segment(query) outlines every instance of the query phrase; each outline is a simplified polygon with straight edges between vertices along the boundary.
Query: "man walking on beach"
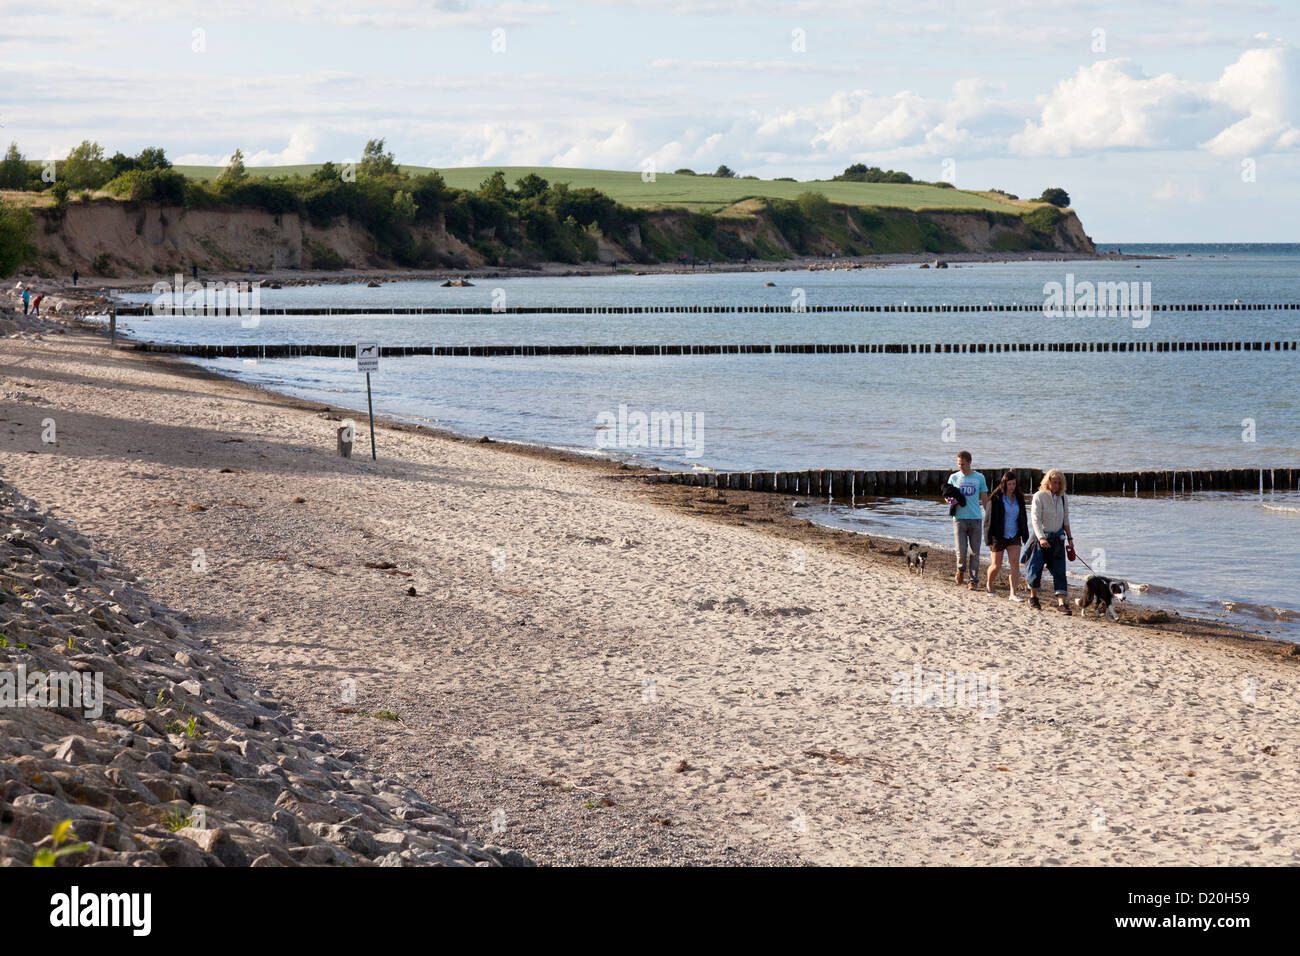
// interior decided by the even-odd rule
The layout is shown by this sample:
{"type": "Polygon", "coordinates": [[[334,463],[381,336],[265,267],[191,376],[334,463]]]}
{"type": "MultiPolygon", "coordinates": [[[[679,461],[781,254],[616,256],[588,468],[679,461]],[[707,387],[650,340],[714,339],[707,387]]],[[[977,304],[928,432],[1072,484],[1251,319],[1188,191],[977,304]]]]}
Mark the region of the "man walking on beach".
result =
{"type": "Polygon", "coordinates": [[[960,469],[949,476],[948,483],[958,489],[965,498],[964,504],[957,506],[953,514],[955,543],[957,558],[956,583],[961,584],[969,569],[969,590],[975,590],[979,576],[979,557],[983,530],[982,507],[987,504],[989,497],[987,483],[983,475],[972,470],[972,455],[968,450],[961,450],[956,458],[960,469]]]}
{"type": "Polygon", "coordinates": [[[24,310],[24,315],[28,315],[30,307],[31,295],[29,288],[23,288],[22,298],[24,310]]]}

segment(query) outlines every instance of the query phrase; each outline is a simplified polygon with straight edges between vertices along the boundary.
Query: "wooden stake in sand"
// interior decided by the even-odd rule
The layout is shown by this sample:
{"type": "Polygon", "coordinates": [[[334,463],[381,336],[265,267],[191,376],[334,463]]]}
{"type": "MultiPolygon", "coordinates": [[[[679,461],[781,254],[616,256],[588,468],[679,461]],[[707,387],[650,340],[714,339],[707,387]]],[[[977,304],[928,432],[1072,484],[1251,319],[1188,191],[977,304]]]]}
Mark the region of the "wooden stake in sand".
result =
{"type": "Polygon", "coordinates": [[[358,342],[356,348],[356,355],[358,371],[366,373],[366,382],[372,452],[372,460],[376,460],[375,435],[370,375],[371,371],[378,371],[379,363],[379,346],[377,342],[358,342]]]}

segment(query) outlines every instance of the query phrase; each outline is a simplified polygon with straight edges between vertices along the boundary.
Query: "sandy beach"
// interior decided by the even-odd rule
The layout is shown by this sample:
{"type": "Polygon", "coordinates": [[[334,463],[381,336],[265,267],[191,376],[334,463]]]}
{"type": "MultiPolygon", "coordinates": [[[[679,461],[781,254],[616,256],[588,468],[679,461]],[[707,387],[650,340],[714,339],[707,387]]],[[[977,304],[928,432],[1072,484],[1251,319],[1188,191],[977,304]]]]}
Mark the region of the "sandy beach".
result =
{"type": "Polygon", "coordinates": [[[0,464],[5,478],[135,570],[153,595],[195,617],[200,632],[315,728],[337,735],[372,766],[457,813],[470,834],[516,848],[543,864],[1280,864],[1300,862],[1298,657],[1290,645],[1043,614],[955,587],[940,564],[924,580],[825,531],[798,536],[748,494],[656,489],[615,468],[387,425],[377,429],[378,462],[371,463],[365,416],[357,416],[357,456],[345,461],[334,452],[340,412],[273,396],[164,358],[108,349],[103,337],[71,328],[66,334],[0,339],[0,464]],[[58,444],[42,443],[43,419],[55,419],[58,444]]]}

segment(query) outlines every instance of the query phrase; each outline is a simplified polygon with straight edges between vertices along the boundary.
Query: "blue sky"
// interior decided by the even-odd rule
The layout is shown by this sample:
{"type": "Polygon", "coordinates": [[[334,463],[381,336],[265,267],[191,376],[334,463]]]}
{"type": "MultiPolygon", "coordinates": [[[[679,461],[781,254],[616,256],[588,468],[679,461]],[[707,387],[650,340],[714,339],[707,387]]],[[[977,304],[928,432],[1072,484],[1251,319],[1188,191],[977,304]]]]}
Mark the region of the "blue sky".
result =
{"type": "Polygon", "coordinates": [[[367,137],[383,137],[402,162],[447,166],[509,164],[711,170],[721,163],[758,176],[828,177],[853,161],[904,169],[917,177],[1034,196],[1047,185],[1065,185],[1090,234],[1099,241],[1296,241],[1300,195],[1300,1],[1155,0],[1141,5],[1080,0],[891,0],[537,2],[274,0],[160,4],[138,0],[0,0],[0,138],[17,141],[30,158],[59,158],[84,138],[130,153],[160,144],[176,162],[221,163],[236,146],[258,165],[355,159],[367,137]]]}

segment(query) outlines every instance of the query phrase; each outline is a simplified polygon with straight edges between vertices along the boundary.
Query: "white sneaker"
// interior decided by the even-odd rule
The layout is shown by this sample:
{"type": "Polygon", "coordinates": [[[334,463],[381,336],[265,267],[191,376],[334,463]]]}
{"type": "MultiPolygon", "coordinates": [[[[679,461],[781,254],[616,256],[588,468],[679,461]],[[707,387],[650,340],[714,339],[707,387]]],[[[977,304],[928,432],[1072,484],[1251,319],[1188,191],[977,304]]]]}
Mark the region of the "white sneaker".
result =
{"type": "Polygon", "coordinates": [[[1009,600],[1014,603],[1023,603],[1024,599],[1015,594],[1009,594],[1009,600]]]}

